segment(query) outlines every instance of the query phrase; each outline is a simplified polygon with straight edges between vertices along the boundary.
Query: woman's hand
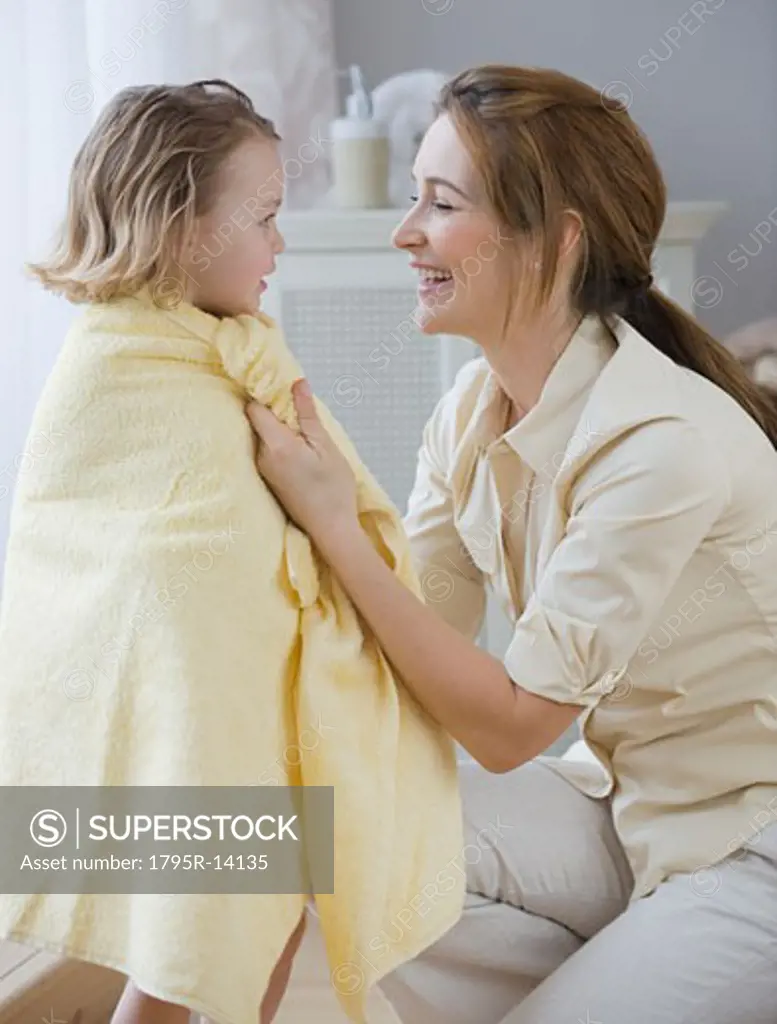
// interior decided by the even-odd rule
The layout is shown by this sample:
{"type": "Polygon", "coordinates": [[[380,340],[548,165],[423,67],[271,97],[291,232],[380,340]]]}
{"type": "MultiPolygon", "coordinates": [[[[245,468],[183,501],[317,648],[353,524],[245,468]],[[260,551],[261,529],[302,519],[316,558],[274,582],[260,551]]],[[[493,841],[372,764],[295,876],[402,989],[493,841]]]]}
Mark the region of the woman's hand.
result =
{"type": "Polygon", "coordinates": [[[292,393],[300,429],[297,433],[279,421],[269,408],[253,401],[247,408],[248,417],[259,439],[258,470],[289,516],[320,547],[325,548],[330,537],[358,527],[355,477],[349,464],[319,420],[310,388],[304,379],[294,383],[292,393]]]}

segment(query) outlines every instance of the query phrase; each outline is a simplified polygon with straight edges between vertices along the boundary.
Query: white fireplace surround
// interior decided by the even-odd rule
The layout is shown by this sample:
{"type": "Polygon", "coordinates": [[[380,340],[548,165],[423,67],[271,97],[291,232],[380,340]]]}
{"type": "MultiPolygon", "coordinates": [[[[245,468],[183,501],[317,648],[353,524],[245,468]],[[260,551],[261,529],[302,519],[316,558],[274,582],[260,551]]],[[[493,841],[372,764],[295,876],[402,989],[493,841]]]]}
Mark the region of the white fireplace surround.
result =
{"type": "MultiPolygon", "coordinates": [[[[287,247],[262,305],[280,323],[316,392],[345,427],[363,457],[402,512],[413,481],[416,457],[423,426],[442,393],[450,386],[458,369],[479,351],[469,340],[450,336],[426,337],[418,332],[410,316],[415,306],[416,274],[410,269],[407,255],[391,248],[391,233],[403,214],[399,209],[352,211],[320,209],[285,212],[279,222],[287,247]]],[[[685,308],[693,312],[693,283],[695,279],[695,246],[727,207],[722,202],[678,202],[670,204],[654,262],[654,276],[659,287],[685,308]]],[[[503,652],[511,631],[500,610],[491,603],[482,640],[495,655],[503,652]]]]}

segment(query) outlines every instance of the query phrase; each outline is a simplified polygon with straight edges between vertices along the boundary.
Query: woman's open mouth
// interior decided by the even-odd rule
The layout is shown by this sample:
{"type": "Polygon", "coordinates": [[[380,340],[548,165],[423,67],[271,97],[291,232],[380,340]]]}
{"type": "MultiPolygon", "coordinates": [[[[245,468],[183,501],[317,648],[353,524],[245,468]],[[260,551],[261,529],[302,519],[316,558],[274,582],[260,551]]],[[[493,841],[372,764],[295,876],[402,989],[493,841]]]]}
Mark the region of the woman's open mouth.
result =
{"type": "Polygon", "coordinates": [[[455,289],[455,282],[452,273],[448,271],[428,269],[424,268],[419,271],[419,279],[418,292],[420,297],[426,302],[433,302],[444,303],[452,299],[455,289]]]}

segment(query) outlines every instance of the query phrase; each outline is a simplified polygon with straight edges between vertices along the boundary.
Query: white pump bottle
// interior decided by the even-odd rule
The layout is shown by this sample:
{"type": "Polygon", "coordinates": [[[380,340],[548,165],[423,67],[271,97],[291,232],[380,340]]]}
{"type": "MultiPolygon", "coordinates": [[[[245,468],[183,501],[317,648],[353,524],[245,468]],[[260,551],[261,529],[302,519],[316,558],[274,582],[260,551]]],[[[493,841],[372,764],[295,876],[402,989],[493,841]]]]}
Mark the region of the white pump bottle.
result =
{"type": "Polygon", "coordinates": [[[388,184],[389,180],[390,147],[387,125],[373,117],[371,96],[365,86],[361,68],[353,64],[349,70],[352,90],[346,101],[346,116],[337,119],[331,124],[332,142],[333,195],[336,206],[343,208],[385,208],[390,205],[388,184]]]}

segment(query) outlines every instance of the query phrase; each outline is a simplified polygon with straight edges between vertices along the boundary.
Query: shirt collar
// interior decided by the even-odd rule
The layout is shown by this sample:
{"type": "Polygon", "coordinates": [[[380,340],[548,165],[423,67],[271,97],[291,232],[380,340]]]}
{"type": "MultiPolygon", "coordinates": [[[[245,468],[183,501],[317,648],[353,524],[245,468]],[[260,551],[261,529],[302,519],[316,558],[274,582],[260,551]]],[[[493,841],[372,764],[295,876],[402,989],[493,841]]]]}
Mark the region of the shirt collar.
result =
{"type": "MultiPolygon", "coordinates": [[[[497,425],[505,410],[505,397],[494,374],[490,373],[486,386],[488,399],[484,424],[494,444],[506,443],[536,473],[554,479],[572,438],[586,429],[581,417],[592,387],[617,348],[617,343],[598,317],[587,317],[582,321],[549,374],[537,402],[516,425],[504,432],[501,424],[497,425]]],[[[579,443],[585,445],[585,437],[580,437],[579,443]]]]}

